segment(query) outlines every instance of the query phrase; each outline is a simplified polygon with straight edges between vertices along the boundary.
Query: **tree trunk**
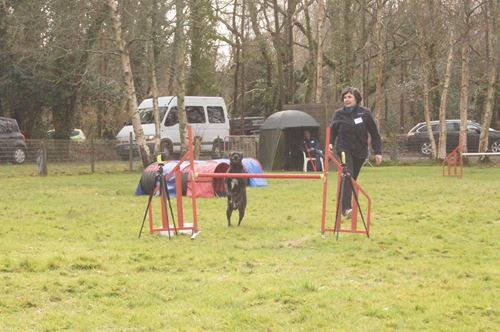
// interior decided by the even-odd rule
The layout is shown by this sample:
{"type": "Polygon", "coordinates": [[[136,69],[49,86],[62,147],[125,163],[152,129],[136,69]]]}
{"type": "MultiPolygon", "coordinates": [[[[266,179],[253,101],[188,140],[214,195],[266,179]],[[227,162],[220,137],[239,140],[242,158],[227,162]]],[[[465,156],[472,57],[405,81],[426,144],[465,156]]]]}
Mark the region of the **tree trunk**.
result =
{"type": "Polygon", "coordinates": [[[464,32],[462,42],[462,66],[460,88],[460,139],[462,152],[467,152],[467,109],[469,106],[469,59],[470,55],[469,40],[469,11],[470,5],[469,0],[464,0],[464,6],[463,10],[464,20],[464,32]]]}
{"type": "Polygon", "coordinates": [[[304,31],[308,44],[308,58],[304,66],[305,68],[306,75],[304,99],[304,103],[307,104],[313,102],[313,93],[315,89],[314,87],[315,85],[316,74],[315,70],[317,69],[316,62],[317,42],[314,38],[311,25],[311,21],[309,13],[309,9],[307,0],[303,8],[305,20],[305,27],[304,31]]]}
{"type": "MultiPolygon", "coordinates": [[[[234,72],[233,106],[231,114],[234,119],[237,114],[239,99],[239,90],[240,84],[239,86],[240,76],[240,60],[241,42],[239,34],[235,33],[234,35],[235,41],[233,49],[233,55],[235,67],[234,72]]],[[[233,31],[238,31],[237,23],[236,22],[238,1],[235,0],[233,6],[232,21],[232,25],[233,31]]]]}
{"type": "Polygon", "coordinates": [[[256,37],[262,57],[265,63],[266,71],[266,87],[267,91],[266,96],[266,107],[263,115],[266,117],[272,114],[274,107],[273,98],[269,96],[273,89],[273,67],[272,58],[269,51],[267,41],[260,31],[260,27],[257,18],[257,11],[255,3],[256,0],[250,0],[249,3],[249,10],[250,18],[252,29],[256,37]]]}
{"type": "MultiPolygon", "coordinates": [[[[278,97],[276,105],[276,111],[280,111],[282,109],[282,105],[286,103],[288,100],[286,96],[287,93],[285,87],[285,70],[286,65],[285,60],[285,48],[284,43],[281,38],[281,32],[279,10],[279,6],[276,0],[272,0],[273,6],[274,22],[274,32],[271,32],[272,39],[276,54],[276,60],[277,64],[276,69],[277,79],[276,86],[278,97]]],[[[273,30],[270,26],[268,31],[273,31],[273,30]]]]}
{"type": "Polygon", "coordinates": [[[318,0],[317,20],[316,37],[316,45],[317,43],[316,52],[316,62],[315,60],[316,67],[315,71],[316,75],[315,82],[315,86],[314,101],[319,104],[322,100],[323,76],[323,43],[325,19],[325,5],[323,0],[318,0]]]}
{"type": "Polygon", "coordinates": [[[160,117],[160,113],[158,107],[158,95],[157,80],[156,69],[155,38],[155,34],[154,30],[156,25],[157,0],[152,0],[151,12],[149,20],[150,20],[150,34],[149,32],[150,39],[148,43],[147,42],[149,60],[150,78],[150,93],[152,98],[153,104],[153,111],[155,126],[155,138],[154,153],[156,154],[160,153],[161,139],[161,132],[160,123],[162,119],[160,117]]]}
{"type": "Polygon", "coordinates": [[[377,0],[376,28],[377,36],[378,53],[377,58],[376,81],[376,86],[375,105],[374,114],[375,122],[380,126],[381,115],[383,107],[383,88],[385,56],[385,45],[386,35],[384,22],[385,0],[377,0]]]}
{"type": "Polygon", "coordinates": [[[426,31],[426,27],[423,16],[422,17],[423,13],[419,12],[419,7],[417,3],[415,3],[416,19],[417,36],[419,44],[418,47],[419,53],[420,67],[420,80],[422,85],[423,105],[424,117],[426,124],[428,136],[428,139],[431,145],[431,158],[436,160],[436,144],[431,127],[430,123],[431,119],[430,120],[429,81],[429,62],[427,58],[427,54],[424,46],[427,32],[426,31]]]}
{"type": "Polygon", "coordinates": [[[355,20],[353,19],[354,15],[352,9],[352,0],[345,0],[341,2],[343,4],[342,11],[342,29],[341,50],[342,48],[340,70],[341,74],[339,83],[344,87],[352,85],[353,79],[353,72],[354,64],[356,61],[356,56],[353,50],[353,33],[355,25],[354,24],[355,20]]]}
{"type": "Polygon", "coordinates": [[[488,36],[487,52],[488,56],[488,76],[489,76],[487,92],[487,99],[484,107],[484,111],[478,150],[479,152],[483,152],[487,151],[489,143],[488,140],[488,131],[491,125],[491,121],[495,102],[494,97],[495,99],[497,68],[500,58],[499,53],[497,50],[496,35],[497,37],[496,21],[497,13],[496,0],[489,0],[489,11],[487,28],[488,36]]]}
{"type": "Polygon", "coordinates": [[[136,142],[138,145],[142,163],[144,168],[150,163],[151,159],[150,152],[145,140],[140,118],[137,109],[138,107],[132,73],[129,54],[122,36],[121,20],[117,8],[118,4],[117,0],[108,0],[108,5],[110,8],[110,14],[116,41],[121,58],[121,63],[124,79],[125,88],[127,103],[128,113],[132,123],[136,142]]]}
{"type": "MultiPolygon", "coordinates": [[[[245,62],[241,61],[240,65],[241,71],[241,79],[239,83],[241,86],[240,119],[240,136],[245,134],[244,128],[245,124],[244,120],[246,111],[246,97],[245,74],[245,62]]],[[[242,0],[242,4],[241,21],[240,27],[241,49],[241,60],[245,59],[244,47],[245,43],[245,18],[246,4],[246,0],[242,0]]]]}
{"type": "MultiPolygon", "coordinates": [[[[294,38],[293,31],[294,17],[297,5],[297,0],[288,0],[285,18],[284,27],[284,35],[286,36],[285,40],[286,40],[284,49],[282,50],[284,53],[284,64],[285,90],[284,103],[293,103],[295,98],[294,58],[294,38]]],[[[279,10],[278,9],[278,5],[276,0],[272,0],[275,5],[275,11],[279,10]]],[[[277,13],[275,13],[275,18],[277,18],[277,13]]]]}
{"type": "Polygon", "coordinates": [[[361,57],[362,71],[361,70],[362,78],[361,91],[363,99],[365,105],[369,105],[368,94],[368,70],[369,52],[370,48],[368,47],[370,39],[367,33],[366,20],[366,16],[365,11],[367,11],[367,5],[366,0],[361,0],[360,6],[361,14],[360,22],[361,28],[360,26],[361,32],[361,45],[364,45],[361,53],[361,57]]]}
{"type": "Polygon", "coordinates": [[[438,159],[444,159],[446,156],[446,146],[447,144],[446,140],[447,136],[446,119],[447,97],[451,78],[453,61],[454,55],[454,33],[451,29],[449,39],[449,48],[445,75],[443,89],[441,94],[439,112],[440,127],[439,140],[439,144],[438,159]]]}
{"type": "Polygon", "coordinates": [[[173,69],[175,81],[175,93],[177,97],[177,103],[179,126],[179,136],[181,144],[181,155],[187,151],[187,129],[186,131],[187,122],[185,108],[185,48],[184,25],[185,20],[183,11],[184,5],[182,0],[175,0],[176,12],[176,24],[174,38],[174,56],[177,62],[175,67],[173,69]]]}
{"type": "MultiPolygon", "coordinates": [[[[403,134],[405,127],[405,113],[406,97],[405,92],[403,89],[400,94],[400,106],[399,115],[400,113],[399,120],[399,127],[400,125],[399,132],[403,134]]],[[[400,71],[400,83],[402,86],[405,82],[408,75],[407,70],[407,63],[405,60],[402,64],[401,62],[400,71]]]]}

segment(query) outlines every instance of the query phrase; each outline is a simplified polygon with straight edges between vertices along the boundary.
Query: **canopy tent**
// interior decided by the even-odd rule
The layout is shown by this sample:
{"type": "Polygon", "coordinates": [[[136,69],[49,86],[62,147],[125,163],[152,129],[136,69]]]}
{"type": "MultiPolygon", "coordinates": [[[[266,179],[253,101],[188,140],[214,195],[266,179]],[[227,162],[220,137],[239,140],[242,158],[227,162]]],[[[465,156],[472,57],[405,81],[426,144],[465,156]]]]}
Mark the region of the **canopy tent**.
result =
{"type": "MultiPolygon", "coordinates": [[[[202,197],[209,198],[219,196],[225,196],[224,178],[218,178],[198,177],[196,181],[197,185],[197,197],[202,197]]],[[[159,167],[157,163],[153,163],[144,170],[139,183],[136,189],[136,195],[140,195],[149,194],[157,186],[156,179],[157,171],[159,167]]],[[[229,168],[229,159],[217,159],[215,160],[207,160],[201,161],[197,159],[194,163],[195,173],[225,173],[229,168]]],[[[182,195],[191,196],[191,182],[188,178],[189,171],[191,170],[189,162],[185,161],[180,165],[182,180],[182,195]]],[[[244,168],[247,173],[263,173],[262,167],[256,159],[250,158],[243,158],[243,164],[244,168]]],[[[250,178],[248,182],[248,186],[253,187],[262,187],[267,185],[266,179],[254,178],[250,178]]],[[[174,197],[176,195],[175,180],[175,173],[167,182],[167,186],[170,196],[174,197]]],[[[177,165],[178,161],[167,161],[163,167],[163,175],[165,176],[177,165]]]]}
{"type": "Polygon", "coordinates": [[[306,129],[310,131],[312,136],[318,137],[319,124],[312,116],[304,112],[295,110],[285,110],[273,114],[266,119],[260,128],[259,151],[259,158],[265,170],[288,169],[301,169],[302,159],[302,154],[300,150],[303,140],[303,133],[306,129]]]}

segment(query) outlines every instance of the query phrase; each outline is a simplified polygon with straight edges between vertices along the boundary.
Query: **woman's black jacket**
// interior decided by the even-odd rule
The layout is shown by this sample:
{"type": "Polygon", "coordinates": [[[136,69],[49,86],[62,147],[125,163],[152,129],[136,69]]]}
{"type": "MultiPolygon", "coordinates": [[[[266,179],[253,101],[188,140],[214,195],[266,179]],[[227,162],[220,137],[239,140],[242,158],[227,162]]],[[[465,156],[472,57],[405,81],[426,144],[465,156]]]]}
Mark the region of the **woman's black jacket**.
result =
{"type": "Polygon", "coordinates": [[[368,108],[357,106],[353,108],[342,108],[335,111],[330,127],[331,131],[330,143],[333,145],[337,144],[336,150],[339,154],[343,151],[349,153],[355,157],[360,159],[364,159],[368,157],[368,132],[371,137],[371,143],[374,154],[381,154],[382,145],[380,136],[371,111],[368,108]]]}

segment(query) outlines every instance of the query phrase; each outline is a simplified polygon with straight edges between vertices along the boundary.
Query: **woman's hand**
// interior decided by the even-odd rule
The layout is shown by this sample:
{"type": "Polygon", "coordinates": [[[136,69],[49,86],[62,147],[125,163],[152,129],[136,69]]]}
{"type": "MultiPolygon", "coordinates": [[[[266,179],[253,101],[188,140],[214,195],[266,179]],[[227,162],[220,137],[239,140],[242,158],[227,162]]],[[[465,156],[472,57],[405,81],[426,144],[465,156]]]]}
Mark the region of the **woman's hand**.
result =
{"type": "Polygon", "coordinates": [[[376,155],[375,156],[375,163],[376,165],[380,165],[381,164],[383,159],[382,155],[378,154],[376,155]]]}

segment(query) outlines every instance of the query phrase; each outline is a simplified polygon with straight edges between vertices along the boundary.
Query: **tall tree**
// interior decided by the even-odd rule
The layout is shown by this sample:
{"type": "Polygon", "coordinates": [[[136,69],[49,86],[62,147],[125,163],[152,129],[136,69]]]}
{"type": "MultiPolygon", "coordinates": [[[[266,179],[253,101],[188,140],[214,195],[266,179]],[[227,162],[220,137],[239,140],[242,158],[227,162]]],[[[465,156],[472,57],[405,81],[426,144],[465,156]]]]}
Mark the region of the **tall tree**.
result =
{"type": "Polygon", "coordinates": [[[488,74],[488,78],[487,99],[485,104],[479,144],[479,152],[483,152],[487,151],[489,142],[488,141],[488,133],[491,123],[491,121],[495,104],[495,96],[497,77],[497,67],[500,60],[500,56],[498,50],[497,37],[498,39],[497,19],[498,15],[497,10],[497,0],[489,0],[487,3],[487,14],[488,12],[487,21],[487,42],[488,74]]]}
{"type": "MultiPolygon", "coordinates": [[[[52,106],[53,122],[56,138],[69,138],[73,125],[73,120],[76,112],[77,100],[87,67],[92,46],[100,30],[107,13],[105,5],[100,4],[94,9],[83,4],[79,4],[76,6],[81,8],[84,22],[89,18],[84,31],[80,35],[82,42],[81,48],[73,48],[69,45],[72,43],[71,39],[61,38],[63,41],[57,47],[68,47],[69,51],[62,49],[57,50],[58,55],[52,63],[52,87],[50,95],[52,106]]],[[[65,29],[61,32],[67,32],[82,25],[82,21],[61,18],[57,17],[56,21],[63,20],[59,22],[61,28],[64,24],[68,24],[69,31],[65,29]]],[[[56,16],[59,10],[66,10],[68,2],[54,8],[56,16]]],[[[62,17],[64,12],[59,12],[62,17]]]]}
{"type": "Polygon", "coordinates": [[[126,96],[128,113],[132,123],[136,142],[138,146],[143,166],[146,167],[151,161],[150,152],[145,140],[140,118],[137,110],[138,106],[137,101],[129,55],[125,41],[122,36],[121,18],[118,12],[118,4],[117,0],[108,0],[107,3],[110,9],[110,15],[112,23],[112,27],[115,35],[115,40],[120,56],[126,96]]]}
{"type": "Polygon", "coordinates": [[[215,38],[216,34],[215,27],[216,20],[212,9],[210,0],[192,0],[188,2],[190,13],[188,18],[189,30],[188,34],[190,42],[190,50],[189,54],[190,58],[190,67],[186,90],[189,95],[212,95],[216,94],[215,75],[215,57],[216,53],[215,46],[215,38]]]}
{"type": "Polygon", "coordinates": [[[460,94],[460,103],[459,107],[460,115],[460,134],[459,134],[461,145],[462,152],[467,152],[467,120],[469,92],[470,74],[469,62],[470,56],[470,42],[469,38],[470,26],[470,21],[472,13],[470,4],[470,0],[462,0],[461,15],[463,22],[463,29],[461,39],[461,71],[460,94]]]}
{"type": "Polygon", "coordinates": [[[265,87],[266,91],[264,99],[265,99],[264,103],[265,107],[264,114],[266,117],[270,115],[275,108],[276,110],[276,96],[275,89],[273,89],[273,66],[272,55],[269,49],[269,46],[266,40],[266,38],[261,31],[260,25],[258,19],[257,2],[261,1],[251,0],[248,3],[249,14],[251,26],[257,42],[261,56],[265,65],[265,87]]]}
{"type": "Polygon", "coordinates": [[[161,123],[160,113],[158,107],[158,92],[156,68],[157,64],[158,47],[157,46],[158,42],[155,29],[157,25],[156,23],[157,19],[158,7],[157,0],[151,0],[151,11],[148,19],[150,31],[149,30],[150,39],[147,43],[150,74],[150,92],[153,103],[153,111],[155,127],[155,144],[154,149],[155,153],[159,153],[161,146],[161,136],[160,121],[161,123]]]}
{"type": "Polygon", "coordinates": [[[437,155],[438,159],[444,159],[446,156],[446,147],[447,143],[446,140],[447,136],[446,119],[446,113],[449,87],[451,79],[453,61],[454,57],[454,47],[455,41],[454,39],[453,26],[450,31],[449,38],[449,48],[444,79],[443,86],[440,99],[439,116],[440,123],[439,144],[438,153],[437,155]]]}
{"type": "MultiPolygon", "coordinates": [[[[298,0],[289,0],[285,2],[287,3],[286,13],[284,19],[284,32],[285,40],[284,47],[281,51],[284,53],[283,63],[285,90],[284,103],[293,103],[296,89],[295,85],[294,60],[294,35],[293,31],[295,13],[297,8],[297,4],[298,0]]],[[[276,12],[279,9],[277,0],[273,0],[276,12]]],[[[279,32],[277,28],[275,32],[279,32]]],[[[275,17],[277,16],[275,12],[275,17]]]]}
{"type": "Polygon", "coordinates": [[[383,107],[383,97],[384,93],[383,89],[385,58],[386,29],[384,22],[385,4],[386,0],[377,0],[376,13],[376,26],[377,54],[376,77],[376,91],[375,102],[374,115],[375,121],[379,126],[383,107]]]}
{"type": "Polygon", "coordinates": [[[316,58],[315,62],[316,66],[315,88],[314,99],[316,103],[320,103],[322,100],[323,78],[323,46],[325,31],[325,21],[326,17],[325,6],[324,0],[318,0],[317,18],[316,29],[316,36],[317,44],[315,56],[316,58]]]}
{"type": "Polygon", "coordinates": [[[432,159],[436,159],[436,144],[430,124],[431,118],[430,120],[429,81],[429,62],[428,55],[425,50],[425,39],[428,34],[424,17],[424,14],[419,5],[415,2],[414,6],[416,18],[416,27],[418,42],[420,46],[419,48],[420,72],[420,82],[422,87],[423,111],[427,129],[428,137],[431,147],[431,155],[432,159]]]}
{"type": "Polygon", "coordinates": [[[174,61],[172,67],[173,76],[175,83],[174,88],[175,94],[177,97],[177,103],[179,126],[179,131],[181,146],[181,153],[187,152],[187,129],[186,131],[187,122],[185,108],[185,53],[186,55],[185,47],[186,43],[185,39],[184,26],[185,22],[184,5],[183,0],[175,0],[175,9],[176,13],[173,52],[174,61]]]}
{"type": "MultiPolygon", "coordinates": [[[[272,37],[273,46],[276,54],[276,86],[278,98],[278,107],[275,111],[280,111],[283,104],[289,103],[289,90],[285,86],[286,77],[288,77],[287,81],[288,83],[289,77],[285,74],[285,67],[289,67],[289,59],[285,60],[286,44],[282,37],[282,22],[280,14],[281,12],[277,0],[272,0],[273,18],[274,25],[268,20],[266,20],[267,25],[272,37]]],[[[288,72],[287,68],[286,72],[288,72]]]]}
{"type": "Polygon", "coordinates": [[[305,0],[302,5],[305,19],[305,26],[301,29],[305,35],[308,44],[308,59],[307,59],[304,67],[305,77],[305,89],[304,98],[303,102],[307,104],[315,101],[314,95],[316,82],[316,73],[317,67],[316,63],[317,59],[316,54],[318,50],[318,42],[314,35],[311,21],[311,17],[309,12],[309,8],[311,4],[309,1],[305,0]]]}

